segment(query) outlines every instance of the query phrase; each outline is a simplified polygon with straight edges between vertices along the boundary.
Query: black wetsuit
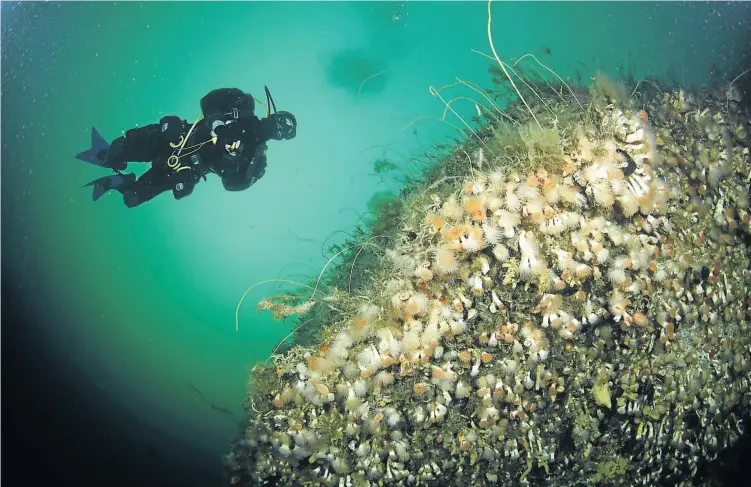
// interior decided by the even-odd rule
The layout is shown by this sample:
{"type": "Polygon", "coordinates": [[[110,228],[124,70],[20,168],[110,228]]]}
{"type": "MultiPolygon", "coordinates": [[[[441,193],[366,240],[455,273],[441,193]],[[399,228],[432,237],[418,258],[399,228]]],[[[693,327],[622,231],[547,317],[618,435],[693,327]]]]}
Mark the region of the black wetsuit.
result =
{"type": "Polygon", "coordinates": [[[269,119],[259,120],[253,113],[252,99],[245,93],[240,112],[235,107],[239,90],[223,89],[213,91],[202,100],[203,119],[191,129],[192,123],[175,116],[163,117],[158,124],[152,124],[128,130],[125,135],[114,140],[104,156],[108,166],[119,171],[124,170],[128,162],[151,162],[151,167],[136,180],[133,176],[115,189],[123,195],[124,203],[129,207],[137,206],[170,189],[177,200],[191,194],[196,184],[209,173],[215,173],[221,178],[224,188],[229,191],[240,191],[248,188],[264,175],[266,166],[266,142],[273,137],[274,125],[269,119]],[[212,122],[224,117],[230,124],[216,129],[216,140],[212,142],[212,122]],[[241,140],[241,150],[231,155],[225,148],[225,144],[241,140]],[[212,107],[203,102],[215,94],[212,107]],[[190,131],[188,139],[180,150],[180,144],[190,131]]]}

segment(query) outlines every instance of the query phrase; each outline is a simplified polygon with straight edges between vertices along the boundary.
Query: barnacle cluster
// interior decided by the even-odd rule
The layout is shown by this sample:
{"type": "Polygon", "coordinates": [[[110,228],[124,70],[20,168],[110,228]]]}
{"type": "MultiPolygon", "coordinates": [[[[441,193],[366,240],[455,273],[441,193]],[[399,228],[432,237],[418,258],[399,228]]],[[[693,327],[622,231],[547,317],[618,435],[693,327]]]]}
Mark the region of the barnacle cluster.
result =
{"type": "Polygon", "coordinates": [[[325,342],[317,348],[296,348],[275,358],[275,366],[258,369],[250,399],[253,417],[242,439],[227,458],[231,484],[359,486],[390,485],[655,485],[661,482],[686,485],[745,431],[751,392],[751,250],[749,246],[749,123],[724,110],[723,100],[673,89],[624,104],[597,94],[597,86],[582,106],[568,100],[548,101],[538,125],[524,122],[520,110],[511,121],[486,121],[477,136],[446,155],[439,172],[405,196],[403,232],[383,254],[368,296],[351,296],[346,318],[328,325],[325,342]]]}

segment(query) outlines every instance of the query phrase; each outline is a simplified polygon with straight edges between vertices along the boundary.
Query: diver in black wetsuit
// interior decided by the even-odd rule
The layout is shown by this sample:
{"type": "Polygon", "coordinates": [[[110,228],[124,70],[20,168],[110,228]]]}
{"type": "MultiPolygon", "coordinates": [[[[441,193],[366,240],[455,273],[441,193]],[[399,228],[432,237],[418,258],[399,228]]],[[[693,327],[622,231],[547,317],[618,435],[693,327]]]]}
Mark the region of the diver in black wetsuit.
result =
{"type": "Polygon", "coordinates": [[[108,145],[94,127],[92,131],[92,148],[75,156],[80,160],[114,170],[116,174],[97,179],[85,186],[94,186],[93,197],[95,201],[111,189],[121,193],[126,206],[135,207],[170,189],[175,199],[180,199],[190,194],[197,183],[209,173],[215,173],[221,178],[224,188],[229,191],[240,191],[248,188],[265,174],[267,144],[268,140],[289,140],[296,136],[296,118],[288,112],[277,111],[268,89],[266,89],[268,106],[275,109],[261,120],[254,113],[255,104],[253,96],[235,88],[224,88],[211,91],[200,100],[202,116],[193,124],[176,116],[163,117],[159,123],[131,129],[108,145]],[[128,162],[151,162],[151,167],[137,179],[134,173],[123,174],[128,162]]]}

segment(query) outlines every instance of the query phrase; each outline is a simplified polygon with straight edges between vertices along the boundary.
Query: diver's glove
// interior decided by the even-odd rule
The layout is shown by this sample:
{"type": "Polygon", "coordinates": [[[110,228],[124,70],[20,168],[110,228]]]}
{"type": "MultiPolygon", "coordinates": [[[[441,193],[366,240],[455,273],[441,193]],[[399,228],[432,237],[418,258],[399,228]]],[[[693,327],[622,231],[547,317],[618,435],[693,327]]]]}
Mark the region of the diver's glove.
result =
{"type": "Polygon", "coordinates": [[[236,123],[229,123],[216,126],[213,130],[217,137],[217,145],[224,148],[225,154],[233,157],[242,152],[244,145],[241,139],[246,137],[246,128],[244,124],[236,123]]]}
{"type": "Polygon", "coordinates": [[[296,118],[291,113],[284,111],[280,111],[270,115],[262,121],[264,134],[267,139],[282,140],[290,140],[296,136],[296,118]]]}

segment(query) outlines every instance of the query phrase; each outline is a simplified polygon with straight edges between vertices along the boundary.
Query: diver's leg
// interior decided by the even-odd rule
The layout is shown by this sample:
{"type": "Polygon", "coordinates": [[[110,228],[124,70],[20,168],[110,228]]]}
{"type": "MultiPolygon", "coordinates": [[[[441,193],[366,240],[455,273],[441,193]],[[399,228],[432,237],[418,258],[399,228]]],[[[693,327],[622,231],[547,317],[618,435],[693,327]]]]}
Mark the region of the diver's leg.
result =
{"type": "Polygon", "coordinates": [[[129,207],[135,207],[152,199],[162,193],[171,189],[171,185],[168,180],[167,172],[164,169],[152,167],[131,184],[121,186],[118,190],[123,196],[124,203],[129,207]]]}
{"type": "Polygon", "coordinates": [[[124,170],[129,162],[148,162],[158,158],[169,148],[165,140],[159,124],[152,124],[128,130],[124,135],[113,140],[109,148],[100,152],[97,157],[104,161],[105,166],[117,170],[124,170]]]}

